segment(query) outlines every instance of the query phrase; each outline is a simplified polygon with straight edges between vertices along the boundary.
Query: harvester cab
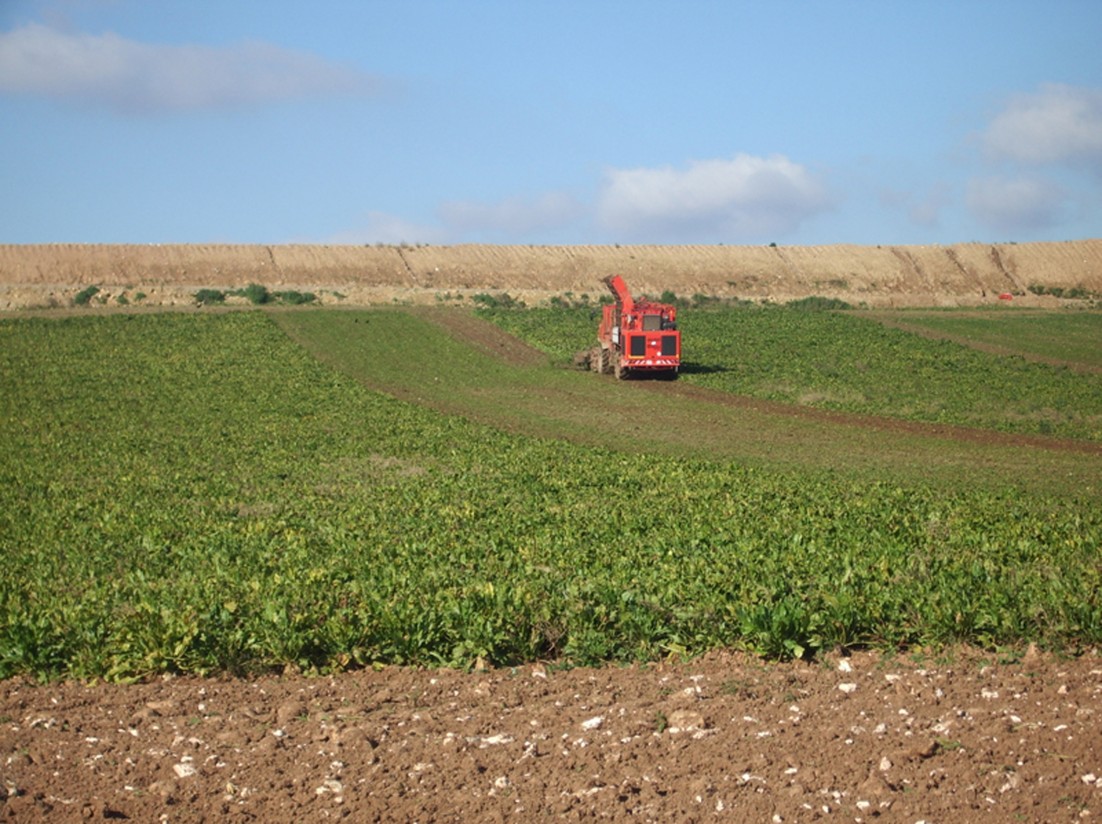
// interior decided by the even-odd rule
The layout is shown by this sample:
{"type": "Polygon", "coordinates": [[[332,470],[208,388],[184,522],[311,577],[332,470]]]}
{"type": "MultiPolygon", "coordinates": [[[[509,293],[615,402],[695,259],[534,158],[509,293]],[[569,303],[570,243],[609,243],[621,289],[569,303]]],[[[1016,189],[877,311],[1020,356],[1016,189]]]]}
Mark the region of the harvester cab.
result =
{"type": "Polygon", "coordinates": [[[640,375],[651,374],[659,377],[676,378],[680,364],[681,348],[680,332],[677,327],[677,306],[642,299],[635,301],[622,277],[617,275],[605,278],[604,282],[615,298],[615,302],[602,306],[602,317],[598,332],[598,346],[589,351],[589,365],[593,370],[603,374],[614,374],[621,379],[633,374],[640,375]]]}

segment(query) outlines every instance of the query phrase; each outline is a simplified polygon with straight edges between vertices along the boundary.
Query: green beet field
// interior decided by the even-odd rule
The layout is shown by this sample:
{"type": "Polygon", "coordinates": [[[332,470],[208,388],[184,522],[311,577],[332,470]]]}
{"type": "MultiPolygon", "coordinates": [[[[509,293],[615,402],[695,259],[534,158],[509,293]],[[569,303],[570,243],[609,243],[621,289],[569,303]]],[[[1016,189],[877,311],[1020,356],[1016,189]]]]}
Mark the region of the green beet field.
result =
{"type": "Polygon", "coordinates": [[[682,311],[685,369],[677,382],[623,381],[570,369],[570,355],[593,340],[595,310],[584,306],[535,309],[384,308],[359,310],[300,309],[6,318],[0,326],[0,677],[127,679],[162,673],[245,673],[289,666],[320,672],[383,664],[470,666],[543,660],[563,665],[650,660],[732,646],[779,659],[856,646],[892,649],[965,643],[993,649],[1033,643],[1071,653],[1102,641],[1102,318],[1098,312],[827,312],[778,307],[704,307],[682,311]]]}

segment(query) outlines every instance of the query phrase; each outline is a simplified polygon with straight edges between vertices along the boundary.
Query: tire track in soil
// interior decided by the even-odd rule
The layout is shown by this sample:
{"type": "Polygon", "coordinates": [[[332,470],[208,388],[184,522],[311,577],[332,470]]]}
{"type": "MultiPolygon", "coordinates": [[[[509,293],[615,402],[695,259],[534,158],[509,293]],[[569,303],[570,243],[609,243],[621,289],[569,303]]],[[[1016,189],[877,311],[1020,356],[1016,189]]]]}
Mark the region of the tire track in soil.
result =
{"type": "MultiPolygon", "coordinates": [[[[724,392],[703,387],[680,383],[673,385],[673,391],[685,397],[723,405],[751,409],[773,415],[792,417],[851,427],[991,446],[1023,447],[1102,456],[1102,445],[1089,442],[1013,433],[886,417],[843,412],[815,407],[787,404],[724,392]]],[[[669,385],[655,388],[665,391],[669,385]]]]}
{"type": "Polygon", "coordinates": [[[411,307],[409,311],[414,316],[432,323],[441,328],[453,338],[512,366],[532,367],[548,363],[548,357],[542,351],[511,335],[495,325],[478,317],[465,309],[457,308],[411,307]]]}
{"type": "Polygon", "coordinates": [[[1010,282],[1013,292],[1019,294],[1025,294],[1027,291],[1017,280],[1004,263],[1002,256],[997,246],[993,245],[990,248],[990,256],[996,271],[1007,280],[1010,282]]]}
{"type": "Polygon", "coordinates": [[[950,248],[945,248],[945,254],[951,262],[961,273],[967,279],[975,283],[980,292],[981,297],[986,298],[987,293],[982,281],[975,272],[969,270],[961,261],[960,257],[954,249],[950,248]]]}
{"type": "MultiPolygon", "coordinates": [[[[781,416],[849,427],[991,446],[1028,448],[1102,456],[1102,444],[1036,435],[1013,433],[871,415],[849,413],[809,406],[788,404],[715,390],[682,381],[630,381],[625,384],[639,387],[640,391],[656,392],[728,407],[742,408],[773,416],[781,416]]],[[[516,367],[529,368],[547,365],[546,355],[491,323],[463,310],[429,308],[414,310],[414,314],[439,326],[456,339],[516,367]]]]}

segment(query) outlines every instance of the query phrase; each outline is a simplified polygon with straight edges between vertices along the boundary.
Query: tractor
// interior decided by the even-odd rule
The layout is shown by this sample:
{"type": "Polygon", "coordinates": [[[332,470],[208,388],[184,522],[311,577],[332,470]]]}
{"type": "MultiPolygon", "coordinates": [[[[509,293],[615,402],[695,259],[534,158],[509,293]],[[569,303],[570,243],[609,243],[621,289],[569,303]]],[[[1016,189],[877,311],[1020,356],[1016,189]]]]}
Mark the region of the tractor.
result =
{"type": "Polygon", "coordinates": [[[677,310],[673,305],[653,302],[646,299],[634,300],[622,277],[614,274],[603,281],[614,296],[616,302],[602,306],[602,317],[598,332],[598,346],[583,354],[582,360],[587,361],[590,369],[602,374],[613,374],[619,379],[634,376],[650,375],[671,379],[676,378],[680,364],[681,342],[676,320],[677,310]]]}

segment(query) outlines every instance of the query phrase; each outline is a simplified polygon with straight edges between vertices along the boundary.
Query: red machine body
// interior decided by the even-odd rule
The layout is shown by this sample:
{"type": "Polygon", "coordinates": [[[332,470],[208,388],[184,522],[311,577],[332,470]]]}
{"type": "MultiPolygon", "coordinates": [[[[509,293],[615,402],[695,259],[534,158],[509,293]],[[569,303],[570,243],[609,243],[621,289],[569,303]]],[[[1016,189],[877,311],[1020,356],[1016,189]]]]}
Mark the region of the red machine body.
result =
{"type": "Polygon", "coordinates": [[[604,373],[613,373],[620,379],[632,373],[653,373],[665,377],[676,377],[681,360],[681,340],[677,325],[677,310],[675,306],[646,300],[635,301],[622,277],[616,274],[603,280],[616,299],[614,304],[607,304],[602,307],[603,314],[598,333],[600,351],[594,350],[590,365],[594,370],[604,373]]]}

